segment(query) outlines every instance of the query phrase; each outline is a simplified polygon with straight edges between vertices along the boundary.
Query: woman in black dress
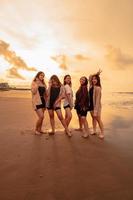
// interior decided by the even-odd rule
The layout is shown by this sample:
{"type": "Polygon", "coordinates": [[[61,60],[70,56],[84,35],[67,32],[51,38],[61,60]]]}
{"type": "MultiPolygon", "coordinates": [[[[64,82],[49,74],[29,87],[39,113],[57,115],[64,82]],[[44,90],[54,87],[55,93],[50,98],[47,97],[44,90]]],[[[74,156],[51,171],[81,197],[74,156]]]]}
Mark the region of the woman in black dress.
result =
{"type": "Polygon", "coordinates": [[[62,124],[65,129],[66,134],[70,137],[72,136],[69,130],[65,120],[62,114],[61,109],[61,100],[65,98],[65,92],[64,87],[61,83],[59,79],[56,75],[54,75],[50,78],[48,92],[47,91],[48,96],[47,103],[47,108],[49,113],[50,121],[52,129],[52,133],[51,131],[50,134],[55,134],[55,128],[54,111],[55,111],[57,115],[59,120],[60,120],[62,124]]]}

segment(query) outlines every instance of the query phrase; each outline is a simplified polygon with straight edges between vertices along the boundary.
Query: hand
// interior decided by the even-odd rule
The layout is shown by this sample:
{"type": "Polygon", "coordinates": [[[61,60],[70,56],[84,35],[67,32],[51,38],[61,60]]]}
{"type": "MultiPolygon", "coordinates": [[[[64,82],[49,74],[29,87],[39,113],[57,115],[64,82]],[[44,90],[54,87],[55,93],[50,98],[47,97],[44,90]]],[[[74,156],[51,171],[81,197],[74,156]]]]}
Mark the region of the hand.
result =
{"type": "Polygon", "coordinates": [[[72,105],[70,105],[70,110],[72,110],[74,106],[72,105]]]}
{"type": "Polygon", "coordinates": [[[99,67],[99,71],[95,74],[100,75],[102,71],[99,67]]]}
{"type": "Polygon", "coordinates": [[[53,106],[54,110],[57,106],[57,102],[55,102],[53,106]]]}
{"type": "Polygon", "coordinates": [[[93,112],[93,116],[96,117],[97,117],[97,113],[98,115],[97,111],[94,110],[93,112]]]}
{"type": "Polygon", "coordinates": [[[50,80],[48,83],[50,88],[52,85],[52,81],[50,80]]]}

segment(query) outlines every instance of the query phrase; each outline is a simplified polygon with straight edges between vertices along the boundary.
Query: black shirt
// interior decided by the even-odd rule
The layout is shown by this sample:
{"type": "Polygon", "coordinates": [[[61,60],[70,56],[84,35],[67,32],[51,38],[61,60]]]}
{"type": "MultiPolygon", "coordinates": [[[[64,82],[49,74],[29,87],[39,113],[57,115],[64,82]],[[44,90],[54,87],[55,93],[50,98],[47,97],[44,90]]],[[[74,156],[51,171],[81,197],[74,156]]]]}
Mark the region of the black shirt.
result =
{"type": "Polygon", "coordinates": [[[93,111],[94,110],[93,99],[93,94],[94,88],[92,86],[89,90],[89,111],[93,111]]]}
{"type": "Polygon", "coordinates": [[[60,91],[60,87],[51,87],[50,94],[50,107],[53,107],[54,104],[59,95],[60,91]]]}
{"type": "Polygon", "coordinates": [[[45,90],[46,90],[44,86],[39,86],[38,89],[40,96],[40,97],[44,97],[45,90]]]}

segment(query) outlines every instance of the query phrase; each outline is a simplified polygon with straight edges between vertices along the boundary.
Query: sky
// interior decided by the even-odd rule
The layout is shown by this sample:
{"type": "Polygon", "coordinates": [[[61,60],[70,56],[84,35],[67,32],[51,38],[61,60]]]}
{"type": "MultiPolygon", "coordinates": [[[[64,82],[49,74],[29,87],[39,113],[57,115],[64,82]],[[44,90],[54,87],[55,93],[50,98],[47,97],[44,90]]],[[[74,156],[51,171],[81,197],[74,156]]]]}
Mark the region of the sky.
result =
{"type": "Polygon", "coordinates": [[[33,78],[39,70],[44,71],[47,80],[52,74],[56,74],[61,78],[66,74],[70,74],[72,77],[73,85],[76,89],[79,84],[78,79],[84,75],[88,77],[91,74],[96,72],[100,67],[102,70],[101,78],[103,87],[106,91],[133,91],[133,81],[132,77],[133,71],[133,14],[132,10],[133,6],[133,0],[33,0],[0,0],[0,82],[7,82],[12,85],[19,86],[29,86],[33,78]]]}

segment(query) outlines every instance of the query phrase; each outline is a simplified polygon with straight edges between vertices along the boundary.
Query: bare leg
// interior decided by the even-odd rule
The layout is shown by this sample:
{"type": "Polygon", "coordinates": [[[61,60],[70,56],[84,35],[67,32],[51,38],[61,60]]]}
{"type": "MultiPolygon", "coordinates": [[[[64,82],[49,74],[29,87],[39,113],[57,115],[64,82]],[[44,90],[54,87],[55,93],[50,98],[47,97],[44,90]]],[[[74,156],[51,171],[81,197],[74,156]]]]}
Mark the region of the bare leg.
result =
{"type": "Polygon", "coordinates": [[[68,127],[70,123],[70,122],[72,118],[71,108],[70,110],[70,108],[66,108],[65,111],[65,120],[68,127]]]}
{"type": "Polygon", "coordinates": [[[96,121],[97,120],[101,133],[99,135],[100,138],[104,138],[104,128],[103,123],[100,116],[95,117],[96,121]]]}
{"type": "Polygon", "coordinates": [[[56,111],[58,118],[61,122],[63,126],[64,127],[67,134],[67,135],[71,137],[72,136],[69,130],[65,120],[63,117],[61,110],[62,109],[60,109],[56,110],[56,111]]]}
{"type": "Polygon", "coordinates": [[[79,127],[80,128],[74,130],[78,131],[83,131],[83,127],[82,120],[80,115],[78,115],[79,127]]]}
{"type": "Polygon", "coordinates": [[[51,129],[52,127],[52,132],[54,135],[55,131],[55,125],[54,114],[54,110],[50,109],[52,110],[48,110],[49,115],[50,119],[51,129]]]}
{"type": "Polygon", "coordinates": [[[40,109],[36,110],[36,111],[38,118],[37,123],[36,121],[36,126],[35,130],[36,132],[40,132],[41,130],[44,117],[44,113],[43,109],[40,109]]]}
{"type": "Polygon", "coordinates": [[[92,120],[93,130],[92,136],[94,134],[96,134],[96,129],[97,121],[93,115],[93,112],[89,112],[91,113],[92,120]]]}
{"type": "MultiPolygon", "coordinates": [[[[43,132],[42,129],[43,119],[42,122],[41,122],[39,131],[42,133],[43,132]]],[[[44,115],[45,109],[43,108],[42,107],[43,117],[44,115]]]]}

